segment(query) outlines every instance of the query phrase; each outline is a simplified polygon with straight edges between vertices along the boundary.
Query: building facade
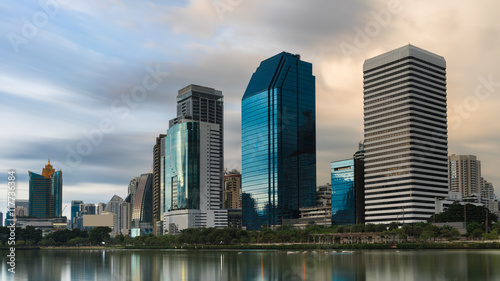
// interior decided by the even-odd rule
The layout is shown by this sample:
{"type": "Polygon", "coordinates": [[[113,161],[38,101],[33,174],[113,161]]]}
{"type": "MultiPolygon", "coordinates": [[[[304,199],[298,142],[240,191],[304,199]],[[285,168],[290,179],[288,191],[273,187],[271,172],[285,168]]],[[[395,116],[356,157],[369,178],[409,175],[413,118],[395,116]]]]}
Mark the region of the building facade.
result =
{"type": "Polygon", "coordinates": [[[264,226],[281,225],[283,219],[299,218],[299,208],[315,206],[316,173],[315,78],[312,73],[312,64],[301,60],[299,55],[283,52],[263,61],[252,76],[242,99],[242,190],[243,226],[249,229],[259,229],[264,226]]]}
{"type": "Polygon", "coordinates": [[[224,176],[224,200],[223,209],[241,209],[241,174],[238,170],[233,170],[229,172],[224,176]]]}
{"type": "Polygon", "coordinates": [[[153,234],[158,235],[157,223],[163,221],[164,205],[162,202],[164,202],[164,189],[161,181],[162,177],[162,173],[164,173],[164,166],[161,165],[162,157],[162,141],[166,136],[166,134],[161,134],[156,138],[156,142],[153,148],[153,234]]]}
{"type": "Polygon", "coordinates": [[[364,223],[365,214],[364,209],[364,178],[363,167],[364,163],[362,159],[349,159],[345,160],[331,162],[331,223],[334,225],[348,225],[364,223]]]}
{"type": "Polygon", "coordinates": [[[363,66],[364,82],[364,119],[366,223],[386,223],[395,222],[403,215],[407,224],[425,221],[435,212],[435,198],[445,198],[448,193],[448,164],[446,62],[442,57],[411,45],[407,45],[365,61],[363,66]]]}
{"type": "Polygon", "coordinates": [[[141,224],[151,224],[148,226],[144,226],[147,228],[152,228],[153,203],[152,186],[153,174],[149,173],[145,173],[140,176],[136,193],[133,205],[132,216],[132,227],[136,228],[140,228],[141,224]]]}
{"type": "Polygon", "coordinates": [[[177,124],[168,130],[165,140],[165,205],[164,226],[165,231],[174,229],[179,230],[195,227],[227,227],[227,211],[222,210],[222,178],[220,173],[222,166],[220,155],[222,141],[220,134],[219,125],[204,122],[184,120],[186,122],[177,124]]]}
{"type": "Polygon", "coordinates": [[[482,181],[481,180],[481,163],[476,156],[472,155],[457,155],[453,154],[448,157],[449,165],[449,190],[455,192],[461,192],[463,197],[468,197],[473,195],[471,194],[480,194],[481,192],[482,181]]]}
{"type": "Polygon", "coordinates": [[[170,121],[170,126],[165,137],[161,138],[160,161],[160,192],[163,196],[163,227],[165,232],[175,232],[186,228],[197,227],[227,227],[227,210],[222,210],[223,200],[223,100],[222,92],[211,88],[195,85],[190,85],[178,91],[177,102],[177,117],[170,121]]]}
{"type": "Polygon", "coordinates": [[[62,172],[57,170],[57,173],[48,160],[48,163],[42,171],[42,175],[37,174],[29,171],[29,216],[32,217],[44,218],[51,217],[62,217],[62,172]]]}

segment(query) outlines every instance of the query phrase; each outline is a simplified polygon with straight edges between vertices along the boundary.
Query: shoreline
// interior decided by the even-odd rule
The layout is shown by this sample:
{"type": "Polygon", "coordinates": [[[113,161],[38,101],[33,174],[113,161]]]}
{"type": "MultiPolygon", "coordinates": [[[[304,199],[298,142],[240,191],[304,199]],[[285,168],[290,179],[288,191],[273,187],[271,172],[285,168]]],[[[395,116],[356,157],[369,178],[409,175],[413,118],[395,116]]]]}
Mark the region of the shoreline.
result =
{"type": "MultiPolygon", "coordinates": [[[[139,250],[143,249],[156,250],[162,250],[167,249],[174,250],[178,249],[189,250],[300,250],[367,250],[422,249],[500,249],[500,242],[476,241],[461,242],[433,243],[395,243],[387,244],[383,243],[371,244],[258,244],[236,245],[186,245],[154,246],[114,245],[106,246],[62,246],[40,247],[16,247],[16,250],[139,250]]],[[[8,250],[10,247],[0,247],[0,250],[8,250]]]]}

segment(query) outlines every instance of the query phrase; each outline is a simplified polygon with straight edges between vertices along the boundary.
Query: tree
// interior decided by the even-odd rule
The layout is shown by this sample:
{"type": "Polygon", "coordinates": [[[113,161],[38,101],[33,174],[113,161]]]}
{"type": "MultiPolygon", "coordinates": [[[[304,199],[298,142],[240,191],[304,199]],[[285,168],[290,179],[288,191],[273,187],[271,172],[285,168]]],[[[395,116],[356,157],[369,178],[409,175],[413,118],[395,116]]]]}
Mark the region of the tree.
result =
{"type": "Polygon", "coordinates": [[[433,231],[429,230],[425,230],[421,233],[420,238],[421,240],[426,241],[430,239],[435,238],[435,233],[433,231]]]}
{"type": "Polygon", "coordinates": [[[99,245],[103,242],[108,242],[110,237],[111,228],[109,227],[96,227],[92,229],[91,228],[89,235],[89,239],[91,243],[95,245],[99,244],[99,245]]]}
{"type": "Polygon", "coordinates": [[[393,230],[398,228],[398,224],[395,222],[391,222],[388,226],[389,230],[393,230]]]}
{"type": "Polygon", "coordinates": [[[482,229],[483,227],[483,225],[482,225],[477,222],[471,222],[473,223],[469,223],[466,228],[467,231],[467,235],[470,236],[471,236],[475,229],[482,229]]]}
{"type": "Polygon", "coordinates": [[[484,225],[486,220],[486,213],[488,213],[488,226],[492,226],[494,222],[498,220],[498,216],[490,212],[489,209],[483,206],[477,206],[470,204],[462,205],[457,202],[453,202],[444,212],[431,216],[428,220],[428,222],[464,222],[464,213],[466,213],[467,223],[476,222],[484,225]]]}

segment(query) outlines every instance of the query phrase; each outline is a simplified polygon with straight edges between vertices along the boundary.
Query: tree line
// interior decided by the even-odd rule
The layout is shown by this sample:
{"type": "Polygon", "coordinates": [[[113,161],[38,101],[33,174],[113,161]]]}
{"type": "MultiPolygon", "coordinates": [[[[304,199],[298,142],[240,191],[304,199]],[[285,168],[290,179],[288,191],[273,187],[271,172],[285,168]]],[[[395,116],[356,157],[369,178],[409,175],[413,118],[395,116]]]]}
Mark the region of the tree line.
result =
{"type": "MultiPolygon", "coordinates": [[[[405,224],[401,225],[395,222],[388,224],[360,224],[341,226],[335,225],[329,226],[309,225],[304,229],[295,228],[290,226],[281,226],[274,229],[266,228],[259,231],[250,231],[233,228],[193,228],[184,230],[180,234],[155,236],[151,234],[132,238],[122,235],[110,238],[111,227],[96,227],[89,231],[77,229],[71,230],[67,229],[55,231],[43,236],[41,230],[31,226],[24,228],[16,228],[16,246],[78,246],[101,245],[121,245],[161,247],[175,247],[179,245],[228,245],[270,243],[313,243],[313,234],[342,233],[380,233],[405,240],[411,236],[413,240],[426,241],[438,238],[451,240],[459,237],[460,233],[455,229],[446,225],[439,227],[431,223],[436,222],[462,222],[466,216],[467,224],[466,228],[467,232],[464,236],[475,239],[483,238],[489,240],[498,239],[500,232],[500,224],[497,216],[484,207],[468,204],[464,206],[458,203],[452,203],[445,212],[430,217],[427,223],[405,224]]],[[[6,227],[0,227],[0,241],[3,246],[7,246],[10,233],[10,229],[6,227]]]]}

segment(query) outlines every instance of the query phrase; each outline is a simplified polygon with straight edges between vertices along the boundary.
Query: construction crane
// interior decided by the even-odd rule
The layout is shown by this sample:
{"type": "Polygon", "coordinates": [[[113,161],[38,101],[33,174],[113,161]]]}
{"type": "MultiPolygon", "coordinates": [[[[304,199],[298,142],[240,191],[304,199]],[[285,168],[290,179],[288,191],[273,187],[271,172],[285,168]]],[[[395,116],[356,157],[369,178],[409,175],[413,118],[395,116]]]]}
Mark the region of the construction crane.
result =
{"type": "Polygon", "coordinates": [[[66,204],[61,212],[60,216],[58,217],[61,217],[64,211],[68,205],[69,204],[66,204]]]}

